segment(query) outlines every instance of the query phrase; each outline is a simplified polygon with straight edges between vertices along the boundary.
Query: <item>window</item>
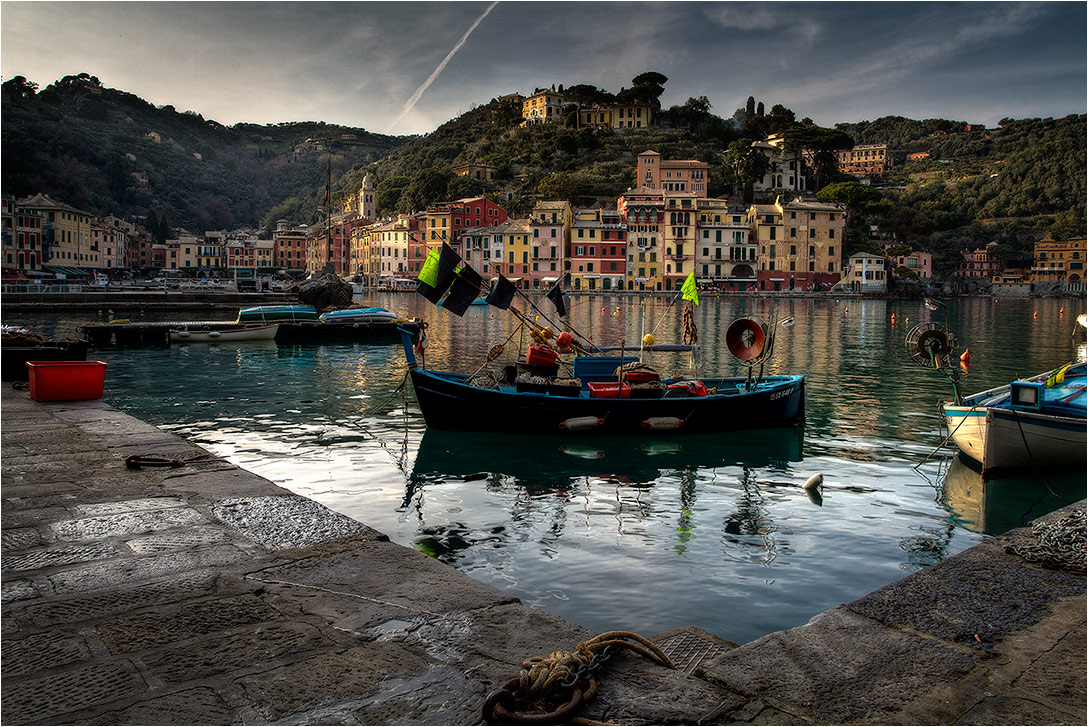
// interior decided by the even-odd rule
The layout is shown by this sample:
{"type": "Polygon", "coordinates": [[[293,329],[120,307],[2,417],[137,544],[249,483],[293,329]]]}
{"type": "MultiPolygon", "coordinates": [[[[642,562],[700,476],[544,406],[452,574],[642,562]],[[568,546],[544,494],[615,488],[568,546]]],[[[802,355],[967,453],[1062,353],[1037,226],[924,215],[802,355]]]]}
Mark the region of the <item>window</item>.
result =
{"type": "Polygon", "coordinates": [[[835,237],[835,230],[832,228],[828,230],[828,238],[830,239],[834,239],[835,237]]]}

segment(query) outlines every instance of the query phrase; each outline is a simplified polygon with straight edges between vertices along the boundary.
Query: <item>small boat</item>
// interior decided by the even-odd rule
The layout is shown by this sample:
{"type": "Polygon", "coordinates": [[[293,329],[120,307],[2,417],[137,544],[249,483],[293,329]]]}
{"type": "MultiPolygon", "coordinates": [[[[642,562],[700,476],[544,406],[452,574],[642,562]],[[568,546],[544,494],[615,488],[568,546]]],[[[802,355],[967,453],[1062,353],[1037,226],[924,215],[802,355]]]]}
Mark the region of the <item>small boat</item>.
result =
{"type": "Polygon", "coordinates": [[[319,317],[315,307],[308,305],[269,305],[244,308],[239,311],[237,323],[266,323],[304,321],[318,321],[319,317]]]}
{"type": "Polygon", "coordinates": [[[1086,366],[1084,362],[1067,366],[966,397],[962,401],[943,404],[942,409],[951,438],[963,453],[981,464],[984,476],[996,470],[1022,467],[1043,468],[1067,466],[1084,466],[1086,459],[1086,401],[1086,366]]]}
{"type": "Polygon", "coordinates": [[[171,343],[213,343],[251,341],[268,341],[275,338],[278,328],[278,323],[269,325],[236,327],[219,329],[169,329],[169,338],[171,343]]]}
{"type": "MultiPolygon", "coordinates": [[[[558,377],[558,350],[548,346],[530,346],[525,362],[504,367],[502,377],[426,370],[417,364],[409,331],[402,331],[402,341],[415,393],[427,426],[438,430],[510,432],[541,434],[623,434],[719,432],[789,426],[804,418],[804,376],[792,375],[752,376],[732,378],[662,378],[634,356],[574,355],[570,364],[572,376],[558,377]]],[[[770,351],[774,332],[761,320],[741,318],[729,327],[726,337],[731,352],[746,364],[760,363],[770,351]]]]}
{"type": "Polygon", "coordinates": [[[367,324],[378,323],[388,323],[398,320],[398,316],[385,308],[377,307],[370,307],[366,308],[353,308],[323,313],[318,318],[324,323],[348,323],[352,324],[359,323],[367,324]]]}

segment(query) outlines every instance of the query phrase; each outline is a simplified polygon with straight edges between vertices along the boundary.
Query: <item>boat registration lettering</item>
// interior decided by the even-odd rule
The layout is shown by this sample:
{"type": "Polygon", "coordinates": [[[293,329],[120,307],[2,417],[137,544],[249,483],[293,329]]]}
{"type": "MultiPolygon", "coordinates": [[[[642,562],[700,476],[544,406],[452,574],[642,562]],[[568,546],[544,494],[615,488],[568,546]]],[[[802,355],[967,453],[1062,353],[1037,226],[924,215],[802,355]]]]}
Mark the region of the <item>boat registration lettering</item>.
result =
{"type": "Polygon", "coordinates": [[[769,400],[772,401],[792,395],[796,391],[796,387],[791,387],[791,388],[774,392],[770,394],[769,400]]]}

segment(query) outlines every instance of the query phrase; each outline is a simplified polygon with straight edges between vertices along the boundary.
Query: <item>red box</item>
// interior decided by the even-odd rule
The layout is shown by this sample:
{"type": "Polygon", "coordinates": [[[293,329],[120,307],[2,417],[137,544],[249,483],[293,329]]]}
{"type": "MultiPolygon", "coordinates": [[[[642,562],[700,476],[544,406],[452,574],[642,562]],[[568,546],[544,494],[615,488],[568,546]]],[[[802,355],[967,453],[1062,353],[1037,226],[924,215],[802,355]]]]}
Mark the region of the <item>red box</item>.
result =
{"type": "Polygon", "coordinates": [[[624,383],[616,382],[588,382],[588,386],[591,398],[630,398],[630,386],[624,383]]]}
{"type": "Polygon", "coordinates": [[[527,364],[547,366],[554,364],[558,358],[558,352],[549,347],[534,345],[530,344],[528,348],[526,359],[527,364]]]}
{"type": "Polygon", "coordinates": [[[99,361],[27,361],[30,396],[37,402],[55,401],[101,399],[103,394],[106,363],[99,361]]]}
{"type": "Polygon", "coordinates": [[[635,383],[640,383],[655,382],[660,380],[660,376],[657,372],[643,371],[631,371],[625,373],[623,377],[626,382],[634,384],[635,383]]]}

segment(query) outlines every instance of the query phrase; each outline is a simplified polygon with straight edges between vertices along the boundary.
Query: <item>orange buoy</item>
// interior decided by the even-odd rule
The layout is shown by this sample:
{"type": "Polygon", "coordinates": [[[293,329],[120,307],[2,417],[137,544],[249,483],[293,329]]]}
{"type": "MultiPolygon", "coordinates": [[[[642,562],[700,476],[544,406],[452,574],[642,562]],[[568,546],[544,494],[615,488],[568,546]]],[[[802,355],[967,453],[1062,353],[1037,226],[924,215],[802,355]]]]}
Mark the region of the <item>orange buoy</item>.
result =
{"type": "Polygon", "coordinates": [[[960,358],[961,362],[969,362],[971,358],[969,351],[969,349],[965,349],[963,353],[960,358]]]}
{"type": "Polygon", "coordinates": [[[1059,311],[1059,316],[1062,317],[1064,316],[1064,307],[1061,307],[1059,311]]]}
{"type": "Polygon", "coordinates": [[[1032,318],[1037,319],[1038,315],[1038,311],[1035,311],[1032,318]]]}
{"type": "Polygon", "coordinates": [[[894,324],[896,320],[896,315],[897,314],[893,313],[891,315],[891,322],[894,324]]]}

